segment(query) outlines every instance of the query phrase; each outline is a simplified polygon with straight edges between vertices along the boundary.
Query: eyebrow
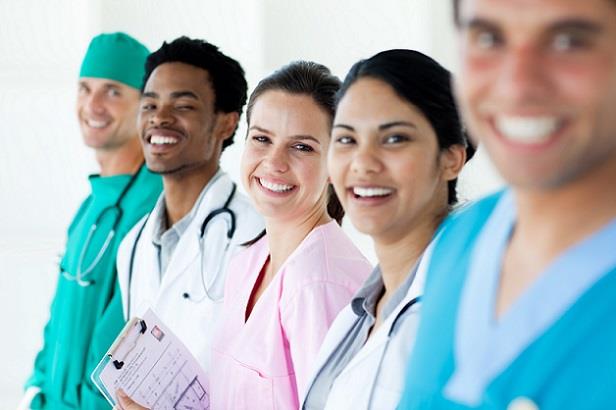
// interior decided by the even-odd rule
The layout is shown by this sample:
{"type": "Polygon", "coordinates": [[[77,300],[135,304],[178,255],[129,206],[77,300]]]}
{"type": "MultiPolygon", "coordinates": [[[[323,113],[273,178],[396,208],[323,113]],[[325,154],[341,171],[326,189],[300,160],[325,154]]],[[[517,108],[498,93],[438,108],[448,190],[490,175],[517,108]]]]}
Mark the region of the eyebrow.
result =
{"type": "MultiPolygon", "coordinates": [[[[404,121],[394,121],[386,123],[377,126],[380,131],[386,130],[390,128],[401,126],[417,129],[416,125],[410,122],[404,121]]],[[[349,125],[345,124],[334,124],[333,128],[340,128],[345,129],[349,131],[355,131],[355,128],[349,125]]]]}
{"type": "MultiPolygon", "coordinates": [[[[576,30],[591,33],[598,33],[602,31],[602,27],[595,23],[584,19],[574,18],[566,18],[552,24],[548,27],[547,32],[556,32],[566,30],[576,30]]],[[[499,31],[501,30],[498,24],[481,17],[476,17],[466,21],[461,21],[460,26],[466,29],[482,29],[492,31],[499,31]]]]}
{"type": "MultiPolygon", "coordinates": [[[[173,92],[170,94],[171,98],[175,99],[184,98],[190,98],[195,100],[199,100],[199,98],[194,92],[186,90],[181,90],[183,91],[177,91],[173,92]]],[[[153,99],[159,98],[159,94],[155,92],[149,91],[150,92],[145,92],[142,94],[142,98],[155,98],[153,99]]]]}
{"type": "Polygon", "coordinates": [[[417,129],[417,126],[413,123],[405,121],[394,121],[392,122],[391,122],[379,125],[379,130],[384,130],[395,127],[402,126],[417,129]]]}
{"type": "Polygon", "coordinates": [[[549,27],[548,32],[556,32],[566,30],[573,30],[585,32],[592,34],[601,32],[604,28],[596,23],[583,19],[570,18],[559,21],[553,24],[549,27]]]}
{"type": "Polygon", "coordinates": [[[462,20],[460,23],[460,27],[463,29],[482,29],[492,31],[501,31],[498,25],[484,18],[479,17],[475,17],[468,20],[462,20]]]}
{"type": "MultiPolygon", "coordinates": [[[[299,134],[297,135],[292,135],[288,136],[289,139],[300,140],[310,140],[320,145],[321,143],[318,139],[310,135],[299,134]]],[[[255,130],[263,133],[272,135],[275,134],[271,131],[256,125],[254,125],[249,127],[249,131],[251,130],[255,130]]]]}

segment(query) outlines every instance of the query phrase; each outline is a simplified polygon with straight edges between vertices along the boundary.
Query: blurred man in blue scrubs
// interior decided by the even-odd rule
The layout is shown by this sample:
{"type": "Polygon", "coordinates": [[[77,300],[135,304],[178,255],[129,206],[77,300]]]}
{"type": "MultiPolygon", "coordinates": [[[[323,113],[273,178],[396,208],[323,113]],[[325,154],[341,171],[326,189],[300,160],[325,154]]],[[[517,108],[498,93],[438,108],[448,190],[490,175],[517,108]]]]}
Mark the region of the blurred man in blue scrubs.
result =
{"type": "Polygon", "coordinates": [[[136,121],[145,62],[148,52],[147,48],[133,38],[123,33],[100,34],[91,41],[80,70],[77,97],[77,114],[84,143],[94,150],[101,174],[89,176],[91,192],[82,204],[69,227],[65,252],[60,264],[57,289],[51,306],[50,317],[45,329],[43,348],[36,357],[33,373],[26,385],[27,389],[20,408],[47,409],[108,409],[109,405],[92,384],[89,375],[124,325],[115,264],[117,247],[125,234],[142,216],[152,208],[162,188],[160,177],[149,172],[144,165],[144,159],[137,132],[136,121]]]}
{"type": "Polygon", "coordinates": [[[426,286],[422,321],[408,372],[405,392],[400,409],[603,409],[615,407],[616,334],[616,192],[616,0],[456,0],[455,5],[461,52],[461,71],[456,90],[468,125],[511,187],[482,200],[447,220],[432,255],[426,286]]]}

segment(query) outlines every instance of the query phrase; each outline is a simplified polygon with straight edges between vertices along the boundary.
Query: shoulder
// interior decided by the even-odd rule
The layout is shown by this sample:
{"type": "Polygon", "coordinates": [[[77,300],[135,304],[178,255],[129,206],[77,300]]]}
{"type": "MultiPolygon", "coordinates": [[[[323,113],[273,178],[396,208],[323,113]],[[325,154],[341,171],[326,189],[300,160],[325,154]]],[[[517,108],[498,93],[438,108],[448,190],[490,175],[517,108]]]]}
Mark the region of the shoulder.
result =
{"type": "Polygon", "coordinates": [[[428,270],[426,277],[426,291],[431,287],[436,278],[443,277],[445,282],[454,283],[453,279],[463,280],[473,247],[479,234],[490,217],[495,207],[507,191],[500,191],[465,206],[452,213],[443,223],[437,234],[433,244],[433,248],[427,262],[428,270]]]}
{"type": "Polygon", "coordinates": [[[333,222],[321,226],[313,230],[287,262],[285,269],[285,284],[288,288],[301,289],[311,284],[326,283],[343,287],[354,293],[372,271],[372,266],[344,232],[340,226],[333,222]]]}

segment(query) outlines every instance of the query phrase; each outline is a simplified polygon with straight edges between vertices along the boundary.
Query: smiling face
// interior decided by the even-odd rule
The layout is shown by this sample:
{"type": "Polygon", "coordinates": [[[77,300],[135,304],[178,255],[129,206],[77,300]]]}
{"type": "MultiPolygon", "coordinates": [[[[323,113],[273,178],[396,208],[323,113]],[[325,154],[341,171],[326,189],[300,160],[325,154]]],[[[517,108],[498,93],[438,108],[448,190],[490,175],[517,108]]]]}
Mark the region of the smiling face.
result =
{"type": "Polygon", "coordinates": [[[312,216],[326,214],[327,196],[327,177],[326,154],[329,143],[330,119],[327,113],[318,106],[310,96],[293,94],[275,90],[265,92],[259,96],[252,108],[248,133],[241,164],[242,181],[257,210],[267,219],[299,222],[312,216]]]}
{"type": "Polygon", "coordinates": [[[138,123],[147,166],[151,171],[167,175],[184,175],[190,172],[206,172],[213,173],[217,169],[223,140],[230,136],[238,118],[237,113],[214,113],[214,93],[206,70],[183,63],[174,62],[162,64],[155,69],[147,80],[142,98],[138,123]]]}
{"type": "Polygon", "coordinates": [[[113,150],[119,148],[132,138],[136,137],[137,133],[136,119],[139,102],[139,90],[113,80],[97,78],[81,77],[78,84],[77,113],[80,127],[85,144],[89,147],[99,150],[113,150]]]}
{"type": "Polygon", "coordinates": [[[346,212],[358,230],[371,236],[377,240],[395,241],[407,235],[422,224],[436,225],[447,209],[447,181],[455,178],[464,162],[464,148],[457,145],[440,152],[434,130],[424,115],[414,106],[399,97],[389,85],[381,80],[365,77],[356,81],[347,91],[338,106],[333,129],[328,164],[332,182],[346,212]]]}
{"type": "Polygon", "coordinates": [[[457,90],[463,111],[474,134],[485,146],[500,172],[515,187],[531,189],[545,189],[558,188],[616,163],[616,49],[616,4],[611,0],[462,0],[460,4],[461,74],[457,90]]]}

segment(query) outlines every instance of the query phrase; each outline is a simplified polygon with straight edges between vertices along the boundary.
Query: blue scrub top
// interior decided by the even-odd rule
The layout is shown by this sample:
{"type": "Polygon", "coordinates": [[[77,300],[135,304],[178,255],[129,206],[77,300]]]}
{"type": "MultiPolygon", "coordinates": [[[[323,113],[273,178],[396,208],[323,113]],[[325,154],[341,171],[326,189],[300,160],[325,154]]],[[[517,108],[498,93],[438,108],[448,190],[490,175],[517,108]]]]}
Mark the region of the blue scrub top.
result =
{"type": "Polygon", "coordinates": [[[515,220],[515,207],[510,191],[488,197],[449,219],[446,223],[435,247],[429,267],[421,322],[415,348],[410,360],[405,391],[399,407],[405,409],[506,409],[514,400],[524,397],[543,409],[586,408],[609,408],[616,403],[616,389],[612,384],[616,371],[616,326],[606,325],[613,323],[616,309],[616,219],[561,254],[522,295],[503,316],[496,320],[494,307],[502,260],[515,220]]]}

